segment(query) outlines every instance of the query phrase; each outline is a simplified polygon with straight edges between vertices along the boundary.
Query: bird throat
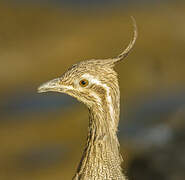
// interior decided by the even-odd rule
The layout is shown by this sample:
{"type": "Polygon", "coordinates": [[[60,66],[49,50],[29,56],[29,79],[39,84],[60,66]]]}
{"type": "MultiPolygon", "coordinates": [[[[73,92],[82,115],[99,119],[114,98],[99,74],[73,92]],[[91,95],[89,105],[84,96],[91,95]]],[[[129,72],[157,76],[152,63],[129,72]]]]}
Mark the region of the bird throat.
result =
{"type": "Polygon", "coordinates": [[[96,106],[89,108],[89,122],[87,142],[79,165],[76,173],[73,180],[126,180],[122,172],[121,166],[122,158],[119,151],[119,144],[117,136],[117,129],[119,118],[119,92],[118,96],[114,98],[113,104],[104,103],[103,105],[96,106]],[[111,116],[109,109],[111,105],[115,114],[111,116]]]}

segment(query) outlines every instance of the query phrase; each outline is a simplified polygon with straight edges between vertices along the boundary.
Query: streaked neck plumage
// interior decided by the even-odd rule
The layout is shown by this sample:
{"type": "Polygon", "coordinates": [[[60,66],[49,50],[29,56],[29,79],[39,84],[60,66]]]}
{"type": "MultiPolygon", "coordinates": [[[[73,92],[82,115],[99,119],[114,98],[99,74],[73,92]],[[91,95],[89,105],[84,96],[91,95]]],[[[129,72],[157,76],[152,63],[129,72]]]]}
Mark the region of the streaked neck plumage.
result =
{"type": "Polygon", "coordinates": [[[88,136],[86,146],[80,163],[76,174],[73,179],[76,180],[114,180],[112,179],[119,180],[126,180],[122,172],[121,165],[122,159],[119,150],[119,144],[117,136],[117,129],[119,120],[120,102],[120,95],[118,83],[117,81],[110,87],[104,85],[105,92],[104,97],[101,97],[102,102],[97,104],[89,108],[89,121],[88,136]]]}
{"type": "Polygon", "coordinates": [[[137,38],[137,27],[134,19],[132,17],[134,28],[134,36],[125,50],[115,58],[86,60],[73,65],[71,68],[60,77],[45,83],[38,88],[38,92],[42,93],[43,92],[53,91],[58,92],[65,93],[74,97],[88,106],[89,112],[89,126],[87,142],[81,161],[73,180],[124,180],[126,179],[122,172],[121,167],[122,158],[119,152],[119,144],[117,136],[117,129],[119,121],[120,107],[120,95],[117,74],[114,70],[114,66],[128,55],[134,45],[137,38]]]}

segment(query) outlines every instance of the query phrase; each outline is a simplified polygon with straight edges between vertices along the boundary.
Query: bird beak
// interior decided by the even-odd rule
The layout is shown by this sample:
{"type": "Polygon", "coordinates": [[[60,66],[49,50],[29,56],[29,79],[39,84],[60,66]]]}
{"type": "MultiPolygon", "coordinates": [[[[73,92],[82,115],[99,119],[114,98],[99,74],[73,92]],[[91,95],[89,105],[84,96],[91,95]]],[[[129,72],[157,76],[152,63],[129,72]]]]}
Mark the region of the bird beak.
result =
{"type": "Polygon", "coordinates": [[[41,93],[51,91],[59,91],[60,87],[59,89],[60,85],[60,80],[61,79],[57,78],[55,79],[54,79],[45,83],[38,87],[38,93],[41,93]]]}

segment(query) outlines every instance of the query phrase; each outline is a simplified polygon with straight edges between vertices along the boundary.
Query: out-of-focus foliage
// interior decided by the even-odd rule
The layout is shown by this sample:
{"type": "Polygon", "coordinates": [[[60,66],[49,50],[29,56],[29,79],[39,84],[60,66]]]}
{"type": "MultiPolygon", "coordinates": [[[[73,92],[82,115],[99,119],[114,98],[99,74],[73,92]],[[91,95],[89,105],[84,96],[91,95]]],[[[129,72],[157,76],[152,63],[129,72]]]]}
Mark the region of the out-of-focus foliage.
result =
{"type": "Polygon", "coordinates": [[[93,7],[94,8],[67,6],[57,7],[53,5],[31,4],[27,5],[7,3],[0,4],[0,109],[0,179],[13,180],[48,180],[71,179],[75,171],[81,155],[86,138],[88,120],[87,109],[68,96],[52,93],[38,95],[36,90],[40,83],[59,76],[71,65],[77,61],[86,59],[114,57],[127,45],[132,35],[132,28],[130,16],[134,16],[138,24],[139,36],[135,46],[129,57],[116,68],[119,73],[121,92],[121,117],[119,134],[125,166],[124,167],[130,179],[136,179],[181,180],[185,179],[184,171],[185,165],[185,91],[185,24],[184,20],[185,14],[185,3],[178,1],[171,3],[161,3],[124,5],[124,3],[113,7],[109,6],[93,7]]]}

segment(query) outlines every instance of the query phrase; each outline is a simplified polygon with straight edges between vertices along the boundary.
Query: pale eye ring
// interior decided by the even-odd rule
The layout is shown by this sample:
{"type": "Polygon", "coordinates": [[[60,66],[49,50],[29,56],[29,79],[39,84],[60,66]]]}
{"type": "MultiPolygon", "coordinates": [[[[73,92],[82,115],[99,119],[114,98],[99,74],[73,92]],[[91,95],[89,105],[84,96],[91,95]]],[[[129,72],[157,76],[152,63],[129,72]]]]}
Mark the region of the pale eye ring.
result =
{"type": "Polygon", "coordinates": [[[89,83],[90,82],[86,79],[82,79],[81,81],[80,79],[79,85],[82,87],[86,87],[89,83]]]}

